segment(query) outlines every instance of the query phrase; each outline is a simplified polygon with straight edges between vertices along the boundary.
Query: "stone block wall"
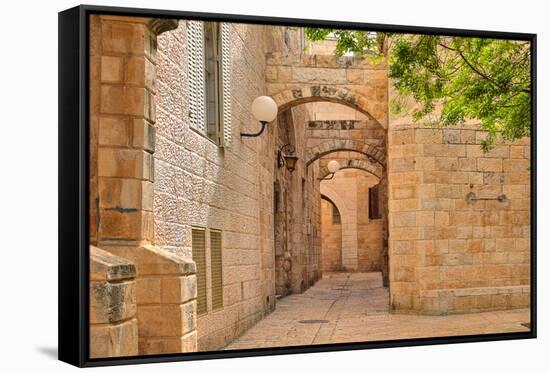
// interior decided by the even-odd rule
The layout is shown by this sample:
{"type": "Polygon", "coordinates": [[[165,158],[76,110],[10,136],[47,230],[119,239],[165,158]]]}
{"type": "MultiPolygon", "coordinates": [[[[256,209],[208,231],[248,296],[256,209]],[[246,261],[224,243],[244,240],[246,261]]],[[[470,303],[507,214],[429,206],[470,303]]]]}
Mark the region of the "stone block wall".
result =
{"type": "Polygon", "coordinates": [[[368,177],[356,171],[357,175],[356,179],[357,187],[357,264],[358,262],[357,270],[360,272],[378,272],[382,270],[382,258],[384,242],[384,233],[386,221],[386,213],[382,211],[379,219],[369,218],[369,189],[380,182],[377,178],[372,176],[368,177]]]}
{"type": "MultiPolygon", "coordinates": [[[[189,118],[186,21],[180,20],[177,28],[158,37],[157,64],[157,87],[154,189],[154,223],[155,245],[184,258],[192,258],[191,228],[196,227],[207,228],[206,262],[207,312],[197,318],[197,338],[199,350],[214,350],[224,346],[260,319],[275,307],[274,211],[274,187],[278,144],[277,121],[269,124],[262,136],[255,138],[240,137],[240,132],[256,132],[259,125],[250,112],[251,103],[257,97],[266,94],[265,55],[260,51],[273,50],[285,51],[294,44],[294,38],[284,37],[285,28],[256,25],[230,24],[231,49],[232,137],[231,147],[219,147],[202,134],[190,128],[189,118]],[[212,308],[208,233],[211,228],[222,231],[223,295],[223,307],[216,310],[212,308]]],[[[301,286],[308,286],[314,277],[315,255],[308,255],[320,242],[311,243],[303,238],[301,228],[291,233],[289,228],[289,241],[296,249],[293,253],[293,275],[294,290],[301,291],[301,286]]],[[[293,221],[304,219],[300,201],[292,200],[297,194],[300,198],[305,167],[300,163],[293,173],[279,169],[285,179],[289,204],[299,203],[294,209],[293,221]]],[[[306,187],[305,196],[315,191],[306,187]]],[[[296,148],[302,151],[302,144],[298,142],[296,148]]],[[[304,115],[298,110],[291,115],[304,115]]]]}
{"type": "Polygon", "coordinates": [[[220,148],[206,137],[190,128],[187,74],[187,22],[181,20],[177,29],[165,33],[158,38],[158,86],[160,94],[157,103],[157,129],[155,161],[154,210],[155,244],[184,258],[192,258],[191,228],[196,227],[207,228],[206,242],[209,242],[208,229],[217,229],[222,231],[223,292],[223,309],[212,310],[209,244],[206,251],[207,313],[197,318],[197,338],[199,350],[213,350],[221,347],[262,317],[270,307],[269,297],[273,291],[263,297],[261,285],[270,280],[262,277],[262,257],[259,250],[260,240],[259,197],[269,198],[271,185],[271,169],[260,164],[256,138],[240,140],[239,131],[256,130],[257,124],[249,111],[250,104],[255,97],[264,94],[262,60],[254,54],[255,48],[262,49],[262,26],[231,25],[232,64],[233,126],[233,140],[231,148],[220,148]],[[260,174],[265,175],[266,183],[260,188],[260,174]]]}
{"type": "Polygon", "coordinates": [[[369,116],[350,107],[344,105],[320,101],[318,102],[312,102],[307,105],[309,111],[310,111],[313,121],[365,121],[369,120],[369,116]]]}
{"type": "Polygon", "coordinates": [[[281,108],[285,109],[297,102],[305,103],[325,101],[341,103],[359,111],[369,118],[377,120],[383,127],[387,127],[388,119],[388,91],[387,64],[383,61],[376,61],[358,56],[347,56],[337,57],[332,54],[309,54],[293,52],[288,53],[276,51],[267,54],[267,65],[266,70],[268,94],[272,95],[281,108]]]}
{"type": "Polygon", "coordinates": [[[90,189],[92,201],[90,235],[91,241],[102,249],[132,262],[136,265],[135,303],[137,310],[137,331],[134,335],[139,354],[173,353],[195,351],[197,347],[195,328],[194,263],[186,258],[176,256],[154,246],[153,215],[153,195],[156,107],[157,33],[174,27],[174,21],[135,17],[101,16],[90,16],[90,189]]]}
{"type": "Polygon", "coordinates": [[[152,184],[153,178],[154,124],[156,119],[154,98],[156,90],[154,85],[155,63],[155,36],[148,26],[149,19],[133,17],[91,16],[90,22],[90,147],[91,199],[90,234],[92,243],[126,240],[136,241],[153,241],[152,218],[152,184]]]}
{"type": "Polygon", "coordinates": [[[136,316],[136,269],[134,263],[111,254],[94,246],[90,246],[90,357],[95,358],[125,356],[138,355],[138,328],[136,316]]]}
{"type": "MultiPolygon", "coordinates": [[[[295,292],[302,292],[314,284],[321,276],[320,262],[321,248],[321,234],[320,223],[321,219],[320,190],[320,185],[317,181],[321,171],[318,164],[307,166],[307,145],[308,137],[306,128],[311,119],[311,112],[306,105],[299,105],[291,109],[293,113],[297,153],[300,158],[298,168],[291,176],[294,188],[290,190],[295,212],[293,222],[294,236],[293,249],[298,255],[302,273],[300,277],[305,279],[304,283],[294,289],[295,292]]],[[[299,281],[295,281],[297,286],[299,281]]]]}
{"type": "Polygon", "coordinates": [[[525,307],[529,307],[530,255],[530,141],[526,138],[510,143],[499,143],[486,154],[480,149],[480,142],[487,134],[474,125],[460,127],[438,128],[407,125],[396,125],[391,127],[389,134],[389,243],[391,308],[398,312],[417,312],[429,314],[445,314],[525,307]],[[469,202],[466,196],[472,192],[479,200],[469,202]],[[496,199],[502,194],[506,195],[504,202],[496,199]]]}
{"type": "Polygon", "coordinates": [[[322,233],[321,238],[321,269],[323,273],[327,272],[342,271],[342,223],[333,223],[333,204],[325,200],[321,200],[321,229],[322,233]]]}

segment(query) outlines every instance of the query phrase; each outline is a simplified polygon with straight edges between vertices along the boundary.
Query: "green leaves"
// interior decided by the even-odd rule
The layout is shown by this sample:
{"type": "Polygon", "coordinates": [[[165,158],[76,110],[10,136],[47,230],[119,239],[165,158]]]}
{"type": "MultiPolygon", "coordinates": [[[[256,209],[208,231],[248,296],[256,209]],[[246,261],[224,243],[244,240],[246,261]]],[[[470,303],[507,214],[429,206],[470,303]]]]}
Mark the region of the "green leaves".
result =
{"type": "Polygon", "coordinates": [[[497,140],[512,140],[530,135],[531,106],[530,81],[530,46],[528,42],[482,38],[450,37],[431,35],[387,34],[360,31],[310,28],[306,28],[305,33],[309,40],[316,41],[332,38],[336,40],[336,55],[352,52],[360,55],[385,54],[384,45],[389,45],[388,55],[389,61],[389,77],[393,80],[395,88],[401,97],[394,97],[391,107],[393,112],[402,113],[408,109],[404,98],[411,97],[417,102],[410,113],[414,121],[426,121],[435,116],[437,124],[445,126],[461,124],[468,120],[477,120],[489,134],[481,146],[487,151],[497,140]]]}
{"type": "Polygon", "coordinates": [[[305,27],[305,34],[310,41],[317,41],[331,39],[337,40],[335,54],[340,56],[346,53],[353,52],[357,54],[372,54],[376,49],[379,43],[376,33],[362,31],[346,30],[323,28],[313,28],[305,27]]]}

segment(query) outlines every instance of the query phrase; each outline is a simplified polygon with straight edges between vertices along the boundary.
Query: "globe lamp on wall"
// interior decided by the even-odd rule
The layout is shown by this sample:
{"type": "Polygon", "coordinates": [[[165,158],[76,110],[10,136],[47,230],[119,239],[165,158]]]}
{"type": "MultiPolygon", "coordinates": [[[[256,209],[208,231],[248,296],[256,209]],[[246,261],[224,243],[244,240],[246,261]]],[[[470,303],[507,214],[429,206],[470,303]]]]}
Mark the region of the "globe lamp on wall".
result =
{"type": "Polygon", "coordinates": [[[241,132],[241,136],[248,137],[256,137],[262,134],[267,124],[272,121],[277,117],[278,107],[275,101],[271,97],[267,96],[258,96],[252,103],[251,107],[251,111],[254,117],[259,121],[261,125],[261,129],[256,133],[245,133],[241,132]]]}
{"type": "Polygon", "coordinates": [[[339,162],[335,160],[331,160],[327,165],[327,168],[329,172],[329,174],[324,177],[320,178],[317,179],[319,180],[331,180],[334,176],[335,173],[340,170],[340,166],[339,162]]]}

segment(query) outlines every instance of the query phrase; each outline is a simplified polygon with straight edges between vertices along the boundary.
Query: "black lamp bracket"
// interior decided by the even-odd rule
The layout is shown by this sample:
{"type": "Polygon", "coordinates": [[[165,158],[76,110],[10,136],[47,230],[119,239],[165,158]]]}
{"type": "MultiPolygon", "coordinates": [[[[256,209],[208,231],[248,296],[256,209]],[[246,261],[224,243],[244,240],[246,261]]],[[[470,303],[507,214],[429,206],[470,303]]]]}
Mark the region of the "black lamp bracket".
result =
{"type": "Polygon", "coordinates": [[[268,123],[269,122],[264,121],[260,121],[261,127],[261,129],[256,133],[246,133],[242,132],[240,133],[241,137],[257,137],[261,135],[265,129],[265,128],[268,123]]]}

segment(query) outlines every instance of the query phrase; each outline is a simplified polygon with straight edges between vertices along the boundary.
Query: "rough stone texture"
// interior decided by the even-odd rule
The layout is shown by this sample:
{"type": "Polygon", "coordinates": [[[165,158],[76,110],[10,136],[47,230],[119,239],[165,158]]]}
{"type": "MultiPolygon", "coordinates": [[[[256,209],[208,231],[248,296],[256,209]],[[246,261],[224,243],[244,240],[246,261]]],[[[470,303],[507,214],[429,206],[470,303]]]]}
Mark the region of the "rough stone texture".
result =
{"type": "Polygon", "coordinates": [[[90,358],[138,355],[136,308],[136,283],[135,279],[136,269],[134,263],[114,255],[90,245],[90,358]]]}
{"type": "Polygon", "coordinates": [[[195,263],[191,260],[166,251],[153,245],[144,245],[139,247],[117,246],[106,246],[105,249],[122,257],[129,258],[137,264],[136,289],[135,298],[137,302],[138,316],[139,354],[149,354],[188,352],[196,351],[197,347],[192,342],[197,340],[190,337],[196,334],[196,270],[195,263]]]}
{"type": "MultiPolygon", "coordinates": [[[[371,171],[381,178],[386,161],[386,130],[377,122],[373,120],[358,121],[356,120],[318,120],[314,121],[309,121],[307,128],[307,145],[308,149],[306,155],[308,165],[322,157],[336,151],[351,151],[363,156],[369,160],[372,165],[371,171]]],[[[341,105],[333,105],[335,106],[333,115],[339,112],[341,105]]]]}
{"type": "Polygon", "coordinates": [[[530,204],[529,139],[522,139],[512,143],[501,143],[484,155],[479,144],[485,133],[473,125],[446,129],[397,124],[390,127],[388,176],[389,180],[389,218],[391,305],[394,311],[433,314],[446,314],[529,307],[530,259],[530,204]],[[477,198],[491,198],[467,203],[466,196],[472,191],[477,198]],[[501,203],[495,198],[506,193],[507,200],[501,203]]]}
{"type": "MultiPolygon", "coordinates": [[[[91,64],[90,89],[90,159],[91,226],[90,231],[91,242],[116,255],[131,260],[137,267],[131,275],[136,277],[136,281],[100,282],[93,275],[90,286],[92,305],[91,316],[92,322],[118,322],[112,329],[102,326],[91,334],[97,343],[111,341],[107,350],[97,350],[99,354],[107,353],[136,354],[139,345],[139,354],[168,353],[196,351],[196,304],[196,290],[195,267],[194,262],[154,246],[153,196],[156,107],[157,86],[156,65],[157,35],[150,30],[151,24],[158,30],[166,30],[147,18],[107,16],[90,16],[90,58],[91,64]],[[136,313],[136,307],[138,311],[137,321],[125,322],[126,318],[136,313]],[[131,343],[134,351],[125,346],[131,343]],[[175,337],[181,343],[172,343],[175,337]],[[112,299],[109,304],[103,299],[112,299]]],[[[125,275],[122,266],[119,273],[107,272],[107,276],[125,275]]],[[[92,272],[102,268],[99,262],[92,265],[92,272]]]]}
{"type": "Polygon", "coordinates": [[[90,20],[90,149],[90,197],[91,243],[101,246],[110,241],[153,241],[152,205],[153,157],[154,145],[150,140],[154,138],[155,108],[155,53],[156,37],[147,26],[148,18],[92,16],[90,20]]]}
{"type": "Polygon", "coordinates": [[[333,54],[319,55],[274,52],[267,55],[267,65],[277,69],[276,79],[268,80],[268,92],[278,104],[283,109],[303,103],[319,101],[326,101],[340,103],[360,111],[369,118],[374,118],[386,128],[388,123],[388,90],[387,65],[385,61],[374,61],[358,56],[347,56],[337,57],[333,54]]]}
{"type": "MultiPolygon", "coordinates": [[[[304,165],[304,129],[295,128],[296,137],[289,138],[286,130],[279,130],[279,119],[269,124],[266,133],[258,138],[241,138],[238,133],[256,131],[258,125],[249,111],[252,100],[258,96],[266,94],[266,57],[257,51],[270,50],[287,51],[289,47],[282,36],[282,28],[237,24],[231,24],[232,104],[232,145],[222,149],[199,133],[189,128],[188,104],[186,21],[180,21],[178,29],[164,33],[158,39],[157,68],[157,108],[154,199],[155,244],[182,257],[191,258],[191,227],[196,226],[208,229],[222,230],[223,294],[223,309],[212,310],[210,270],[210,243],[206,243],[207,313],[197,318],[197,337],[199,350],[210,350],[222,347],[274,308],[277,280],[282,294],[302,291],[316,281],[320,273],[318,267],[319,239],[312,234],[304,234],[305,226],[318,226],[318,185],[309,182],[316,179],[316,170],[307,171],[304,165]],[[300,160],[296,170],[291,174],[283,167],[276,167],[277,148],[287,143],[295,144],[300,160]],[[291,230],[289,225],[284,225],[285,235],[279,237],[277,247],[281,248],[281,255],[273,255],[275,248],[274,235],[283,226],[273,227],[276,220],[281,224],[298,221],[305,221],[291,230]],[[274,214],[274,186],[277,181],[282,185],[281,203],[285,203],[284,213],[274,214]],[[303,210],[302,198],[310,199],[308,212],[303,210]],[[302,192],[302,179],[308,179],[302,192]]],[[[304,109],[296,108],[284,115],[296,118],[292,127],[305,124],[304,109]]],[[[296,37],[289,37],[290,46],[297,47],[296,37]]]]}

